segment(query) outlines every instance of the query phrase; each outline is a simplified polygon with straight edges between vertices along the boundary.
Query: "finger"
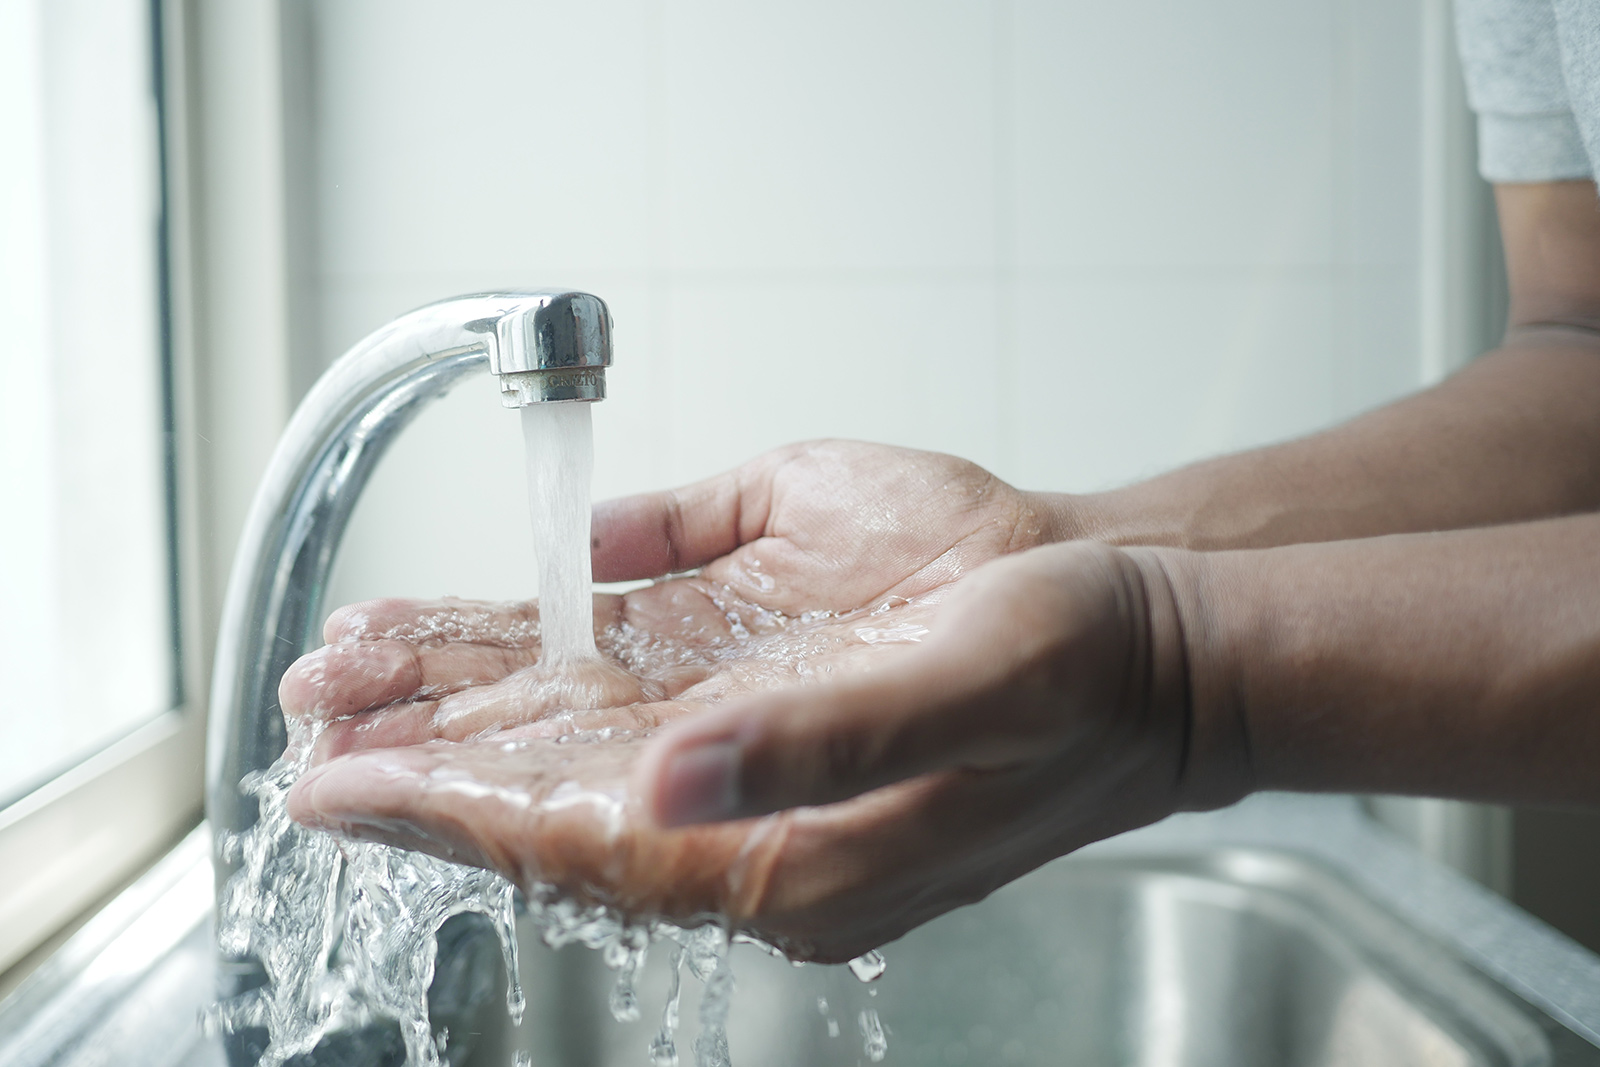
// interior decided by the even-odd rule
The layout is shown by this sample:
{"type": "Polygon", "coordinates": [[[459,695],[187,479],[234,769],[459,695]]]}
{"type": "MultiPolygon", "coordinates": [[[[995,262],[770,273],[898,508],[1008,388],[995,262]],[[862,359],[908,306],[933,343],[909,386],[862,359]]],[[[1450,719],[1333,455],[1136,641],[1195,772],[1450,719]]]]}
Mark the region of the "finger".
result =
{"type": "Polygon", "coordinates": [[[493,736],[555,738],[569,733],[607,738],[643,732],[704,707],[702,702],[659,699],[665,694],[655,682],[635,678],[610,665],[595,663],[578,672],[552,677],[533,667],[496,684],[441,699],[399,703],[330,723],[318,738],[312,762],[319,764],[350,753],[372,749],[407,747],[437,740],[464,741],[493,736]]]}
{"type": "Polygon", "coordinates": [[[794,455],[794,448],[771,451],[740,467],[686,487],[601,502],[594,507],[592,521],[592,557],[594,580],[605,582],[651,578],[699,567],[762,535],[770,512],[775,472],[794,455]]]}
{"type": "Polygon", "coordinates": [[[639,753],[637,744],[560,745],[536,740],[509,745],[498,743],[439,744],[363,753],[330,762],[305,774],[289,793],[289,814],[303,824],[416,849],[501,871],[525,888],[542,881],[590,899],[598,895],[624,911],[687,916],[720,911],[727,891],[726,873],[738,856],[746,831],[735,827],[695,831],[692,835],[655,829],[639,818],[625,788],[627,771],[639,753]]]}
{"type": "Polygon", "coordinates": [[[508,729],[503,736],[510,738],[559,738],[565,735],[591,740],[628,739],[654,730],[668,722],[703,711],[705,706],[703,702],[691,700],[664,700],[609,708],[581,709],[529,724],[508,729]]]}
{"type": "Polygon", "coordinates": [[[333,644],[362,640],[400,639],[415,642],[438,641],[473,642],[512,647],[535,643],[539,634],[536,602],[489,602],[454,599],[422,600],[384,598],[347,605],[332,612],[324,625],[324,641],[333,644]]]}
{"type": "Polygon", "coordinates": [[[437,696],[495,682],[537,661],[539,648],[510,648],[477,644],[418,645],[402,640],[386,639],[329,645],[301,657],[285,673],[279,685],[280,704],[286,715],[302,718],[337,719],[420,695],[437,696]]]}
{"type": "Polygon", "coordinates": [[[536,743],[509,753],[487,745],[443,745],[361,754],[310,771],[293,787],[288,800],[291,817],[311,826],[499,870],[524,886],[538,880],[634,912],[682,920],[719,913],[738,927],[753,930],[801,956],[843,962],[952,904],[948,893],[908,910],[908,899],[928,896],[929,885],[947,880],[973,837],[993,835],[970,791],[925,779],[833,811],[683,831],[660,830],[634,814],[622,784],[632,751],[615,745],[588,746],[557,766],[554,745],[536,743]]]}
{"type": "MultiPolygon", "coordinates": [[[[286,802],[291,818],[314,828],[343,832],[350,836],[423,851],[457,862],[486,867],[498,866],[474,834],[463,827],[459,818],[446,818],[449,806],[428,783],[430,773],[442,765],[441,754],[424,745],[412,748],[379,750],[340,758],[309,770],[292,786],[286,802]]],[[[486,786],[480,793],[480,800],[499,800],[488,813],[489,818],[514,819],[526,805],[504,803],[506,796],[486,786]]]]}
{"type": "Polygon", "coordinates": [[[345,755],[364,750],[408,747],[440,739],[439,732],[434,722],[435,700],[400,703],[367,712],[362,715],[331,721],[316,739],[311,762],[314,766],[345,755]]]}
{"type": "Polygon", "coordinates": [[[452,740],[465,740],[488,732],[573,712],[617,708],[661,700],[666,694],[660,683],[635,675],[614,664],[597,658],[554,667],[538,665],[509,676],[492,685],[475,688],[440,699],[431,717],[438,736],[452,740]]]}
{"type": "Polygon", "coordinates": [[[831,803],[947,765],[980,761],[988,755],[969,723],[983,712],[970,688],[929,658],[907,653],[908,664],[882,669],[865,679],[825,686],[797,686],[740,700],[688,720],[666,733],[643,759],[636,780],[649,812],[665,827],[750,817],[799,806],[831,803]]]}

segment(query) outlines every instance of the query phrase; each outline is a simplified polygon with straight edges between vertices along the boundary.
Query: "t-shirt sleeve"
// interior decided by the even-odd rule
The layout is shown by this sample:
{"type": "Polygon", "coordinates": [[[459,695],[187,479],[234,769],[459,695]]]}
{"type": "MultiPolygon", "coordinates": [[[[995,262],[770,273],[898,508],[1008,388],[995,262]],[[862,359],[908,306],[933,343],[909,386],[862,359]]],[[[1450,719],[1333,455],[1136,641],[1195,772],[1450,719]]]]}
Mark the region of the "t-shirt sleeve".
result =
{"type": "Polygon", "coordinates": [[[1568,90],[1563,52],[1561,30],[1553,0],[1455,0],[1458,39],[1469,102],[1478,117],[1480,172],[1490,182],[1532,182],[1590,178],[1594,172],[1568,90]]]}

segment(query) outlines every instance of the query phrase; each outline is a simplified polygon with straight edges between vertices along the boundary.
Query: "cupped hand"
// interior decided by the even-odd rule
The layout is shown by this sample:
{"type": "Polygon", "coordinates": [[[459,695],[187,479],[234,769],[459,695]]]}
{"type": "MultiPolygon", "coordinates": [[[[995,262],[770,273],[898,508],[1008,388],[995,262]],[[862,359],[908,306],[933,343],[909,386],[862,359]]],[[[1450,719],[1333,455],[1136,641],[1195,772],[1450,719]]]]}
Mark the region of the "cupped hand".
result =
{"type": "Polygon", "coordinates": [[[291,812],[306,822],[501,869],[526,889],[540,882],[635,913],[684,921],[712,913],[805,959],[848,959],[1084,843],[1157,819],[1182,804],[1190,729],[1174,597],[1158,559],[1085,543],[1044,546],[1049,523],[1029,498],[959,459],[831,441],[772,453],[730,474],[687,489],[604,505],[596,514],[595,576],[615,580],[701,567],[699,573],[596,602],[603,664],[553,678],[540,666],[531,606],[372,604],[336,614],[328,626],[337,643],[297,665],[282,687],[286,713],[341,720],[325,735],[323,757],[347,753],[308,772],[291,794],[291,812]]]}
{"type": "Polygon", "coordinates": [[[821,441],[774,450],[733,471],[682,489],[602,503],[593,512],[593,570],[599,582],[647,579],[697,569],[695,576],[662,581],[622,596],[595,597],[595,627],[602,660],[556,669],[542,663],[535,603],[375,601],[337,610],[324,627],[325,646],[291,667],[279,690],[285,714],[333,722],[318,744],[321,758],[363,748],[466,739],[488,730],[544,722],[544,732],[608,726],[642,730],[740,692],[828,674],[846,657],[890,640],[910,601],[931,605],[961,576],[988,560],[1051,540],[1054,511],[969,462],[945,455],[845,441],[821,441]],[[852,619],[874,609],[881,612],[870,625],[852,619]]]}

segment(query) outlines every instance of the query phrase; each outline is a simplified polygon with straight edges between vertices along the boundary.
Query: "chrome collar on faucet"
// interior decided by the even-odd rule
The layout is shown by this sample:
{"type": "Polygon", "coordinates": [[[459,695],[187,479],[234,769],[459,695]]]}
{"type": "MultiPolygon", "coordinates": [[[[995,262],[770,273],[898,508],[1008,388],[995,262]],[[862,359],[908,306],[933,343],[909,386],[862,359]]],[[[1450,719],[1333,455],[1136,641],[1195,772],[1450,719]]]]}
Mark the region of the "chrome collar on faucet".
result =
{"type": "Polygon", "coordinates": [[[495,325],[496,345],[489,350],[490,370],[499,376],[504,406],[514,408],[552,401],[591,401],[605,399],[605,372],[611,361],[611,320],[605,304],[596,296],[574,292],[539,294],[515,314],[503,316],[495,325]]]}

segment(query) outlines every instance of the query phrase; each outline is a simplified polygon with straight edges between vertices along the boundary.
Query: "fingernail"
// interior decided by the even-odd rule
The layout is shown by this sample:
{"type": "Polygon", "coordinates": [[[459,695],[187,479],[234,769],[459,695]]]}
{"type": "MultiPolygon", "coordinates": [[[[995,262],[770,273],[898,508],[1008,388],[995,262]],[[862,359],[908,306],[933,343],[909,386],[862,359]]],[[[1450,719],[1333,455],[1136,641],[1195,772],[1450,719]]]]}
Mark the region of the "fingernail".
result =
{"type": "Polygon", "coordinates": [[[656,806],[658,821],[669,827],[729,819],[736,814],[741,799],[739,786],[740,754],[739,746],[730,740],[704,743],[669,756],[660,772],[656,806]]]}

